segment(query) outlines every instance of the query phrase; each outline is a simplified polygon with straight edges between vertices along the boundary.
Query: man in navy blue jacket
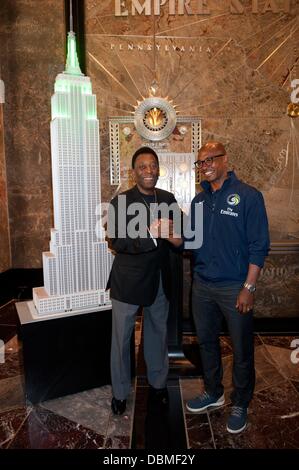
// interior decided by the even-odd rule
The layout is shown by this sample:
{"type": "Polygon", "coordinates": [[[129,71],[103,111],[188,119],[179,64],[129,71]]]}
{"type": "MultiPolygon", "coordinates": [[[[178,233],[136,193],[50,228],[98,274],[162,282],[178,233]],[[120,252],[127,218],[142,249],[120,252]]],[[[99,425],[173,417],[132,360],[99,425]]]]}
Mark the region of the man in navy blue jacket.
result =
{"type": "Polygon", "coordinates": [[[267,217],[262,194],[254,188],[240,181],[233,172],[228,171],[228,158],[224,146],[218,142],[208,142],[199,151],[196,166],[202,173],[204,180],[201,185],[203,189],[192,201],[191,210],[191,228],[195,229],[194,213],[197,204],[203,203],[203,242],[201,247],[193,249],[194,272],[192,292],[192,308],[199,343],[204,376],[205,392],[199,396],[186,402],[187,409],[192,412],[199,412],[211,407],[224,405],[224,398],[222,381],[223,373],[219,340],[223,315],[226,319],[233,347],[233,382],[234,388],[231,396],[232,408],[227,424],[227,430],[231,433],[237,433],[245,429],[247,421],[247,409],[253,394],[255,382],[253,321],[254,292],[259,274],[269,250],[269,238],[267,217]]]}

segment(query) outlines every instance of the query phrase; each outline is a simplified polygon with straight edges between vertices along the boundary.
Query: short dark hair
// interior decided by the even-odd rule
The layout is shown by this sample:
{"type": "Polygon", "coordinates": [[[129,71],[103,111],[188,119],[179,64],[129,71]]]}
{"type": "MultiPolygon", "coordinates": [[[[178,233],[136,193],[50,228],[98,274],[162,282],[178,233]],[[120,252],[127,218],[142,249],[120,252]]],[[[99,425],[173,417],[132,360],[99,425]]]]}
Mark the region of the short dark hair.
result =
{"type": "Polygon", "coordinates": [[[135,162],[136,160],[139,155],[144,154],[149,154],[153,155],[157,162],[157,163],[159,167],[159,161],[158,156],[154,150],[152,148],[148,147],[142,147],[135,151],[135,152],[132,158],[132,167],[134,170],[135,162]]]}

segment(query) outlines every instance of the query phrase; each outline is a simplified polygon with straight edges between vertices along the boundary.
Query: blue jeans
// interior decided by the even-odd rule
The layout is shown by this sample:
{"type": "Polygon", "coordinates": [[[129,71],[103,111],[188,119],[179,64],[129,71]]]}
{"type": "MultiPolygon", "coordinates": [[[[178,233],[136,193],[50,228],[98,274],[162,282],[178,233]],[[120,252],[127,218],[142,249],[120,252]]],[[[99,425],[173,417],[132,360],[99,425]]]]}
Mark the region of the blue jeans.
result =
{"type": "Polygon", "coordinates": [[[213,396],[220,397],[223,393],[224,389],[222,384],[223,372],[219,337],[221,330],[223,315],[226,319],[233,348],[233,383],[234,389],[231,395],[231,400],[234,405],[247,407],[252,398],[255,384],[254,353],[253,318],[253,313],[240,314],[235,306],[238,295],[242,286],[238,283],[231,283],[225,286],[219,286],[215,283],[204,283],[195,274],[192,289],[192,308],[200,349],[206,391],[213,396]]]}

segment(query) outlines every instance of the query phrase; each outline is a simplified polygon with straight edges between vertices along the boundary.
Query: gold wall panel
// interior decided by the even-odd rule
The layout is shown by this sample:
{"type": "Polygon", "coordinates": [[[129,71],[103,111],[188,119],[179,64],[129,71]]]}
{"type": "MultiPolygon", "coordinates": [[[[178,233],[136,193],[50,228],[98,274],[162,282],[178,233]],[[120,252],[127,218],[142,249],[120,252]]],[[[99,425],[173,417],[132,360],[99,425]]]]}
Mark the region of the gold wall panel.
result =
{"type": "MultiPolygon", "coordinates": [[[[263,192],[266,201],[270,224],[272,241],[290,239],[299,240],[299,167],[298,144],[299,120],[289,118],[286,113],[291,91],[291,79],[295,78],[299,37],[298,20],[299,4],[295,1],[290,1],[289,12],[274,13],[270,11],[263,14],[262,1],[256,14],[252,13],[252,1],[241,2],[245,7],[244,14],[231,14],[229,1],[221,0],[207,1],[211,15],[168,15],[168,8],[161,7],[161,16],[131,15],[131,1],[123,3],[129,10],[128,17],[116,17],[113,1],[86,0],[86,48],[87,72],[91,76],[98,99],[98,113],[101,119],[102,137],[102,176],[104,195],[108,200],[114,191],[107,183],[109,160],[109,141],[107,137],[107,119],[112,116],[132,115],[138,100],[148,96],[148,88],[156,75],[162,97],[168,96],[178,107],[179,115],[194,115],[202,118],[202,132],[203,142],[209,139],[217,139],[226,144],[229,152],[231,164],[241,179],[255,186],[263,192]]],[[[278,0],[272,4],[283,10],[285,3],[278,0]]],[[[131,141],[128,145],[129,152],[133,151],[131,141]]],[[[190,1],[194,11],[196,2],[190,1]]]]}
{"type": "MultiPolygon", "coordinates": [[[[109,199],[116,189],[107,184],[109,172],[109,153],[108,118],[114,116],[131,116],[138,101],[148,96],[149,86],[156,77],[161,97],[167,97],[176,104],[180,116],[198,116],[202,121],[202,141],[219,140],[226,145],[230,159],[230,164],[240,178],[263,192],[269,218],[272,250],[262,273],[257,294],[256,313],[258,317],[299,316],[298,278],[299,254],[299,118],[291,119],[286,113],[292,89],[291,82],[298,77],[299,1],[271,1],[274,11],[262,12],[268,2],[209,0],[205,3],[210,9],[210,15],[170,15],[166,2],[159,16],[131,15],[131,2],[125,1],[121,10],[128,8],[128,17],[115,17],[114,1],[86,0],[86,49],[87,71],[91,77],[98,100],[98,112],[101,122],[102,175],[103,199],[109,199]],[[244,5],[244,14],[231,14],[230,3],[244,5]],[[284,248],[281,253],[273,246],[278,243],[284,248]],[[252,12],[256,4],[258,13],[252,12]],[[289,12],[284,11],[288,2],[289,12]]],[[[127,156],[144,141],[132,131],[128,140],[121,134],[121,152],[127,156]]],[[[190,267],[185,259],[184,294],[184,317],[189,316],[190,267]]],[[[177,143],[183,152],[190,151],[187,138],[177,143]]],[[[194,11],[196,2],[191,0],[190,4],[194,11]]]]}

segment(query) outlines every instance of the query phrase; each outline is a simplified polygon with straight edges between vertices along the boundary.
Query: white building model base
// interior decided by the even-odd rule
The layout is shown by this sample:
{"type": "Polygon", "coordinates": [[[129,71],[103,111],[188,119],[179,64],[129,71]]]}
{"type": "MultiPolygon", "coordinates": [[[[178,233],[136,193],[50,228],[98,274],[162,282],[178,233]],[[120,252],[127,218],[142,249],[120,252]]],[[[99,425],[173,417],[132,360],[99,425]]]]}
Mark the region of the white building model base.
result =
{"type": "Polygon", "coordinates": [[[97,221],[96,212],[101,203],[100,173],[99,125],[96,108],[96,97],[92,93],[91,79],[81,73],[77,57],[75,35],[71,31],[68,35],[68,53],[65,73],[58,74],[55,84],[55,92],[52,98],[51,145],[54,212],[54,227],[51,231],[50,252],[43,252],[44,287],[33,288],[33,300],[38,315],[58,314],[63,312],[80,311],[85,309],[94,310],[107,309],[111,305],[109,293],[105,290],[114,257],[109,249],[102,230],[100,234],[96,232],[97,221]]]}

